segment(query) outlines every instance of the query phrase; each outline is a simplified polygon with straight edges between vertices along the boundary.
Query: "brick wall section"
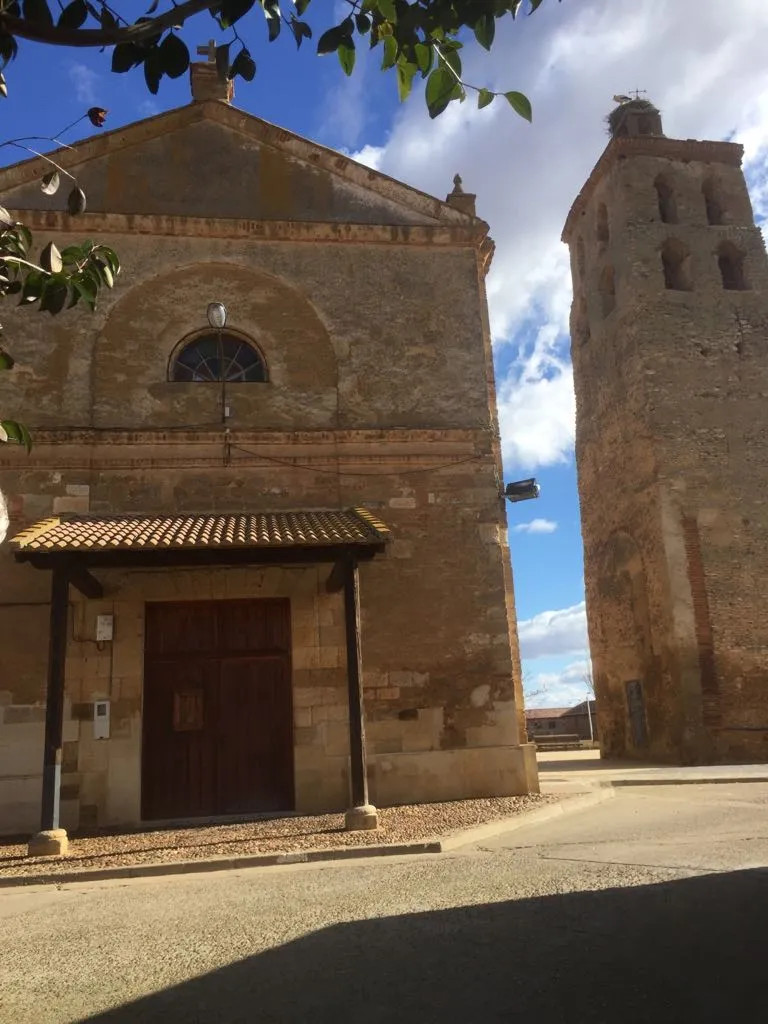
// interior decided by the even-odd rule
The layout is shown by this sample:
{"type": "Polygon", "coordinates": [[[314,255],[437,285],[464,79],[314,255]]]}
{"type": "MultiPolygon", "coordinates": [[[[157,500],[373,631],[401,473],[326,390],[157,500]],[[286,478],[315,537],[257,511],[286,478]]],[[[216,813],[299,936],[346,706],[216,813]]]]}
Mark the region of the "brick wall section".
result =
{"type": "MultiPolygon", "coordinates": [[[[36,444],[30,456],[3,446],[0,463],[12,518],[10,533],[57,512],[231,511],[307,507],[368,507],[392,528],[388,555],[361,569],[363,659],[372,791],[381,802],[522,792],[537,786],[531,755],[521,749],[521,685],[501,472],[491,353],[483,277],[489,253],[484,224],[386,179],[368,189],[369,173],[331,156],[296,141],[282,158],[274,146],[285,134],[266,126],[246,144],[247,123],[215,106],[209,126],[168,114],[166,135],[155,126],[128,129],[134,148],[126,155],[110,135],[88,144],[89,234],[119,250],[124,270],[93,316],[77,309],[48,320],[10,312],[4,324],[9,337],[24,337],[15,368],[0,381],[1,408],[32,427],[36,444]],[[229,385],[229,459],[226,455],[218,385],[168,383],[168,361],[181,339],[205,326],[205,306],[213,298],[228,305],[231,326],[257,342],[269,369],[269,384],[229,385]],[[192,163],[178,155],[203,144],[222,154],[234,145],[247,189],[221,190],[213,175],[189,177],[192,163]]],[[[134,622],[135,640],[115,642],[112,664],[88,642],[98,604],[77,605],[87,640],[70,643],[67,683],[79,767],[65,778],[85,823],[135,820],[141,689],[139,681],[141,602],[157,583],[143,572],[111,582],[107,602],[120,622],[134,622]],[[91,740],[88,707],[111,685],[114,735],[108,743],[91,740]]],[[[346,734],[341,627],[315,573],[313,605],[295,607],[297,637],[315,616],[311,643],[296,642],[294,668],[297,790],[305,810],[345,806],[346,734]]],[[[11,704],[42,706],[45,690],[47,574],[14,563],[6,547],[0,553],[0,626],[5,637],[37,635],[41,643],[6,644],[0,656],[11,704]]],[[[212,573],[168,579],[164,599],[252,593],[256,577],[212,573]]],[[[39,189],[13,168],[6,172],[8,206],[39,207],[39,189]]],[[[63,247],[70,238],[67,219],[35,212],[46,235],[63,247]]],[[[295,599],[294,577],[280,575],[280,593],[295,599]]]]}
{"type": "Polygon", "coordinates": [[[763,760],[768,754],[768,622],[764,614],[768,541],[768,434],[763,427],[764,396],[768,390],[768,267],[762,237],[755,226],[737,145],[646,137],[612,140],[570,213],[564,237],[570,246],[574,292],[571,326],[577,409],[577,458],[584,544],[588,622],[605,748],[611,755],[683,762],[763,760]],[[632,750],[624,685],[632,677],[643,681],[650,744],[645,752],[632,750]],[[718,258],[724,247],[741,254],[747,289],[724,289],[718,258]],[[671,244],[685,257],[685,287],[667,288],[661,254],[671,244]],[[673,189],[676,222],[663,222],[654,184],[661,175],[673,189]],[[722,209],[721,223],[710,223],[702,189],[714,180],[722,209]],[[609,238],[600,242],[597,233],[599,204],[608,211],[609,238]]]}

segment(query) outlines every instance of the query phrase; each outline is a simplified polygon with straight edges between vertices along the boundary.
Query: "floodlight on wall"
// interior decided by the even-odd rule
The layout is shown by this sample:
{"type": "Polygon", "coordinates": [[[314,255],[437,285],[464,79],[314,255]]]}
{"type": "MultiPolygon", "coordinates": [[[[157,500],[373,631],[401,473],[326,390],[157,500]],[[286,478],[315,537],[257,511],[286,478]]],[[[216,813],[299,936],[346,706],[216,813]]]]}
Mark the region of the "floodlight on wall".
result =
{"type": "Polygon", "coordinates": [[[530,478],[525,480],[508,483],[504,491],[504,497],[512,503],[538,498],[540,494],[540,487],[535,478],[530,478]]]}
{"type": "Polygon", "coordinates": [[[221,330],[225,327],[227,319],[227,310],[223,303],[217,302],[208,303],[207,312],[207,318],[211,327],[217,330],[221,330]]]}

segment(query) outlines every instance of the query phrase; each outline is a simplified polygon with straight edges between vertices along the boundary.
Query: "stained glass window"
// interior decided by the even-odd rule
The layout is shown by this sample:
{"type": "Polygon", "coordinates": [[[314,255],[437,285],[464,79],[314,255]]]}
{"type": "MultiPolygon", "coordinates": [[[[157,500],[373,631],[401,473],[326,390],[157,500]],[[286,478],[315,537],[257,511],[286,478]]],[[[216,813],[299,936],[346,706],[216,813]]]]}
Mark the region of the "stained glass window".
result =
{"type": "Polygon", "coordinates": [[[229,382],[265,382],[267,378],[266,366],[260,354],[252,344],[231,334],[222,334],[220,341],[217,333],[211,332],[194,338],[180,349],[173,360],[170,371],[170,379],[175,382],[219,382],[223,379],[229,382]]]}

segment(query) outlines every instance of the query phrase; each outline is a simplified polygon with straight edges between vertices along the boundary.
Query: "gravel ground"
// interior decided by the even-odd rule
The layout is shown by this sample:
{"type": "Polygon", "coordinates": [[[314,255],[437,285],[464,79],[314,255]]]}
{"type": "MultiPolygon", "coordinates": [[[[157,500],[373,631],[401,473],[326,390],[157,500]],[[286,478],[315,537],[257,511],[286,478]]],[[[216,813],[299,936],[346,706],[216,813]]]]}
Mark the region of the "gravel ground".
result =
{"type": "Polygon", "coordinates": [[[379,809],[380,828],[373,831],[345,831],[343,814],[335,814],[262,820],[243,823],[156,830],[71,838],[68,857],[59,859],[26,857],[26,843],[0,842],[0,877],[62,872],[100,867],[205,859],[264,853],[287,852],[355,846],[397,844],[442,838],[464,829],[528,811],[558,799],[552,796],[530,795],[523,796],[392,807],[379,809]]]}

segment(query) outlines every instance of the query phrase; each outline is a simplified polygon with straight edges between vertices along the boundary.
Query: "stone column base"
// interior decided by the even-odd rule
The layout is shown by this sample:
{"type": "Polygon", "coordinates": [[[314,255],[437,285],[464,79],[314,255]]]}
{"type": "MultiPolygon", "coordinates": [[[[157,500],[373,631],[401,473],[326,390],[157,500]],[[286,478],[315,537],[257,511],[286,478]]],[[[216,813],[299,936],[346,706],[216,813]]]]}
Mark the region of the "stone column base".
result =
{"type": "Polygon", "coordinates": [[[60,828],[51,830],[41,831],[32,836],[28,843],[27,855],[31,857],[54,857],[67,855],[68,849],[68,838],[66,830],[60,828]]]}
{"type": "Polygon", "coordinates": [[[378,828],[378,816],[376,808],[370,804],[350,808],[345,815],[345,829],[349,831],[356,830],[373,830],[378,828]]]}

